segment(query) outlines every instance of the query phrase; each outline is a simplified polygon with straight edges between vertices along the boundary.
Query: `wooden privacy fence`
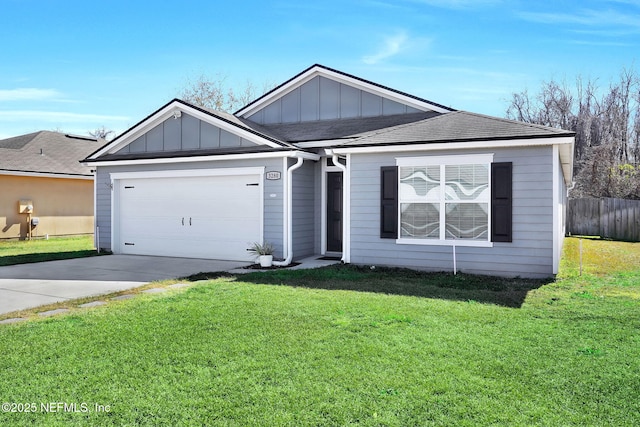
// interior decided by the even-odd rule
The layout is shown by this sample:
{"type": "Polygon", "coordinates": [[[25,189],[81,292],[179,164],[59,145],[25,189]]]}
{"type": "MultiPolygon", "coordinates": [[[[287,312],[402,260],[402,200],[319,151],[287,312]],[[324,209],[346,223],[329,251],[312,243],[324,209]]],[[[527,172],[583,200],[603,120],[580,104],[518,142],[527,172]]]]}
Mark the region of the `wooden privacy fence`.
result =
{"type": "Polygon", "coordinates": [[[633,241],[640,241],[640,200],[632,200],[609,198],[601,199],[577,199],[569,200],[567,212],[567,233],[571,235],[589,235],[618,240],[633,241]]]}

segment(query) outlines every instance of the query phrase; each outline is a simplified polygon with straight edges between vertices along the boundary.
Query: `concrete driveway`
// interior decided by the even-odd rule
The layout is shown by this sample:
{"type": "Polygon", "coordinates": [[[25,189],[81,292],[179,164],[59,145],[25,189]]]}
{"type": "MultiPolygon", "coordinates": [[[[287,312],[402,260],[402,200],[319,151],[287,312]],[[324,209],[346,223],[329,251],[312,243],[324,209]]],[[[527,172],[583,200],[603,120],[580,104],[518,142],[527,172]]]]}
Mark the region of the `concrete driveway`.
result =
{"type": "Polygon", "coordinates": [[[243,262],[126,255],[108,255],[103,256],[0,267],[0,314],[11,312],[67,300],[112,293],[141,286],[152,281],[184,277],[201,272],[228,271],[248,264],[243,262]]]}

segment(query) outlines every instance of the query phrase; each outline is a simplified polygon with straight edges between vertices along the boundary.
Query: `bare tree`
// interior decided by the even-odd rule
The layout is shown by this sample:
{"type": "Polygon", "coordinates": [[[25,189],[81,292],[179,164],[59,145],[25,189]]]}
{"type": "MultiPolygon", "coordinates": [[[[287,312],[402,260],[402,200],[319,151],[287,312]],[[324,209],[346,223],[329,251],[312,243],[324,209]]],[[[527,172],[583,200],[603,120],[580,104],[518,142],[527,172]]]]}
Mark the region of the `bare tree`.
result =
{"type": "Polygon", "coordinates": [[[576,132],[575,154],[576,186],[572,196],[640,198],[640,114],[640,77],[634,69],[623,69],[617,82],[612,82],[606,90],[600,90],[594,80],[583,81],[579,76],[576,80],[575,90],[571,90],[565,82],[561,84],[555,81],[544,82],[538,94],[532,97],[526,90],[519,93],[514,93],[506,112],[506,116],[511,119],[571,130],[576,132]]]}
{"type": "Polygon", "coordinates": [[[519,93],[513,93],[512,98],[506,112],[506,116],[511,119],[529,123],[538,123],[537,110],[537,106],[532,105],[532,101],[526,89],[519,93]]]}
{"type": "MultiPolygon", "coordinates": [[[[227,76],[221,73],[217,73],[210,77],[202,74],[194,78],[188,78],[184,87],[179,93],[180,98],[197,106],[219,111],[232,113],[257,98],[259,94],[256,85],[248,79],[243,87],[237,88],[233,88],[227,84],[227,76]]],[[[269,90],[275,86],[266,82],[263,86],[264,92],[269,90]]]]}
{"type": "Polygon", "coordinates": [[[93,131],[88,131],[89,135],[99,140],[104,140],[108,141],[112,139],[115,135],[115,131],[105,128],[105,126],[101,126],[103,127],[98,128],[93,131]]]}
{"type": "Polygon", "coordinates": [[[203,74],[193,79],[188,79],[186,84],[180,93],[180,98],[197,106],[203,107],[219,111],[224,111],[228,110],[227,99],[227,90],[225,86],[226,76],[217,74],[211,79],[203,74]]]}

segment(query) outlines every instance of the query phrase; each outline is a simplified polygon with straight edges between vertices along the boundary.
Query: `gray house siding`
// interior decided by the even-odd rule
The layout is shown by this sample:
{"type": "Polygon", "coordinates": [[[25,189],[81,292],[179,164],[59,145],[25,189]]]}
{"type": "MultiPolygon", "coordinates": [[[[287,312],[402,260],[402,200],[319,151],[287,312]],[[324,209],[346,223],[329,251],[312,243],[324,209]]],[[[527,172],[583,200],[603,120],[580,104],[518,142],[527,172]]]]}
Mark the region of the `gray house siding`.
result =
{"type": "Polygon", "coordinates": [[[547,277],[553,274],[553,172],[552,150],[551,146],[543,147],[446,152],[418,153],[352,154],[351,159],[351,263],[401,266],[436,271],[453,271],[453,250],[451,246],[439,246],[396,244],[395,239],[380,239],[380,166],[394,166],[396,157],[411,157],[423,155],[477,154],[494,153],[494,162],[513,162],[513,243],[494,243],[492,247],[456,247],[458,271],[479,274],[532,277],[547,277]]]}
{"type": "Polygon", "coordinates": [[[200,120],[183,112],[181,117],[167,119],[117,152],[117,154],[172,151],[181,151],[205,149],[244,147],[256,146],[255,144],[239,136],[200,120]]]}
{"type": "Polygon", "coordinates": [[[365,117],[370,117],[420,112],[417,109],[363,90],[323,77],[317,76],[246,118],[260,124],[294,123],[311,121],[365,117]]]}
{"type": "Polygon", "coordinates": [[[95,200],[96,208],[95,216],[96,236],[96,244],[99,250],[112,251],[111,236],[111,181],[109,175],[109,171],[104,168],[98,167],[96,170],[95,200]]]}
{"type": "MultiPolygon", "coordinates": [[[[279,171],[284,175],[282,158],[267,159],[224,161],[192,162],[176,164],[138,165],[108,166],[98,166],[96,178],[96,225],[99,229],[100,250],[113,251],[113,246],[111,239],[111,197],[111,173],[154,171],[181,170],[259,167],[264,166],[266,171],[279,171]]],[[[282,256],[283,246],[283,200],[284,195],[283,180],[264,180],[263,185],[264,199],[264,225],[263,232],[264,240],[273,244],[276,248],[275,256],[282,256]]]]}
{"type": "Polygon", "coordinates": [[[293,249],[294,259],[299,259],[313,255],[315,252],[315,199],[314,195],[315,181],[315,162],[309,161],[305,161],[304,165],[293,172],[293,249]]]}

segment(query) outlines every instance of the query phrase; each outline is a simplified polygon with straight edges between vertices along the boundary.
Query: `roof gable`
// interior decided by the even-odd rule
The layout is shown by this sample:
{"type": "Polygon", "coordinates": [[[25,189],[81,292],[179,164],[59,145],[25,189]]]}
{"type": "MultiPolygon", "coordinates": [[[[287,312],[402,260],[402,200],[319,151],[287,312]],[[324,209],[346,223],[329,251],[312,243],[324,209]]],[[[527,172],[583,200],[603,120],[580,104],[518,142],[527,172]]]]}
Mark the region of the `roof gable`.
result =
{"type": "Polygon", "coordinates": [[[89,156],[85,160],[89,161],[108,156],[110,158],[120,155],[127,156],[133,153],[144,153],[189,152],[206,151],[210,154],[212,150],[218,150],[225,151],[231,148],[263,147],[276,148],[293,148],[290,145],[253,129],[234,116],[225,113],[213,111],[192,105],[182,100],[174,99],[164,106],[89,156]]]}
{"type": "Polygon", "coordinates": [[[206,121],[201,120],[187,113],[183,113],[176,117],[168,118],[120,149],[115,154],[144,153],[177,152],[198,150],[225,149],[244,147],[250,147],[258,145],[254,142],[206,121]]]}
{"type": "Polygon", "coordinates": [[[440,113],[452,111],[450,108],[335,70],[319,65],[314,65],[235,113],[235,115],[259,124],[276,124],[297,123],[324,120],[363,118],[422,112],[436,112],[440,113]]]}

